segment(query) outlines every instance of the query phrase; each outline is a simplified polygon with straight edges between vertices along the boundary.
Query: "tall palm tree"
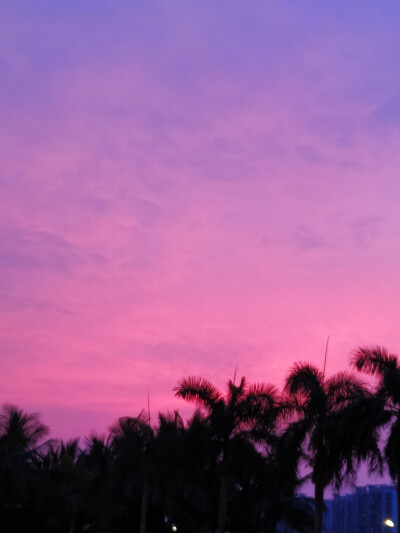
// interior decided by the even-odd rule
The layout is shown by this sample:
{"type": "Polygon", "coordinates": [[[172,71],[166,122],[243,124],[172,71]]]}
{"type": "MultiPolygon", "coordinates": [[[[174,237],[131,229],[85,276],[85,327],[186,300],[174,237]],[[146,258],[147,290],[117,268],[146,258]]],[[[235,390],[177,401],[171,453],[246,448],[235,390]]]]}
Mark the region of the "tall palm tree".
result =
{"type": "Polygon", "coordinates": [[[139,533],[146,533],[151,484],[153,478],[156,470],[154,462],[154,451],[155,433],[148,420],[148,415],[143,411],[136,417],[124,417],[120,418],[117,424],[111,428],[112,449],[115,455],[116,463],[118,469],[124,477],[129,476],[129,483],[140,484],[141,488],[140,519],[139,533]]]}
{"type": "Polygon", "coordinates": [[[228,478],[231,471],[231,465],[235,460],[242,460],[235,452],[239,449],[243,449],[240,445],[241,440],[249,435],[262,424],[266,427],[267,421],[271,430],[276,422],[279,411],[277,390],[271,385],[262,384],[249,386],[243,376],[238,386],[230,380],[227,385],[227,391],[225,396],[211,383],[202,377],[191,377],[182,379],[174,389],[177,396],[194,403],[206,411],[212,430],[212,437],[217,447],[216,457],[219,458],[220,464],[218,509],[218,533],[225,533],[226,527],[228,496],[228,478]]]}
{"type": "MultiPolygon", "coordinates": [[[[183,528],[198,533],[211,530],[215,521],[214,517],[215,497],[217,486],[217,458],[216,447],[211,437],[212,431],[208,418],[197,408],[193,416],[186,424],[180,440],[179,491],[179,504],[185,514],[183,528]]],[[[158,439],[159,450],[164,449],[163,443],[158,439]]],[[[158,438],[162,435],[160,423],[158,438]]]]}
{"type": "Polygon", "coordinates": [[[304,482],[309,479],[309,475],[300,477],[299,468],[301,461],[305,456],[302,447],[303,428],[296,423],[292,423],[277,436],[266,457],[265,468],[266,502],[268,506],[268,520],[270,533],[276,533],[278,522],[285,522],[290,528],[303,533],[310,533],[313,528],[313,517],[312,508],[309,501],[304,498],[298,498],[296,494],[304,482]]]}
{"type": "Polygon", "coordinates": [[[208,497],[210,490],[210,483],[205,479],[209,473],[211,459],[209,452],[207,439],[209,435],[207,424],[198,414],[185,425],[177,410],[172,413],[159,414],[159,420],[156,432],[155,451],[157,470],[157,476],[156,480],[158,503],[168,524],[177,526],[179,530],[187,530],[194,533],[198,533],[207,525],[208,497]]]}
{"type": "Polygon", "coordinates": [[[276,533],[279,523],[284,523],[293,530],[303,533],[308,533],[312,532],[314,522],[312,508],[309,499],[296,497],[296,492],[310,476],[299,476],[299,464],[304,455],[302,450],[303,430],[293,423],[284,428],[278,427],[279,431],[269,436],[263,446],[257,445],[258,454],[246,454],[243,461],[234,466],[245,472],[246,479],[240,478],[240,493],[235,495],[239,500],[235,506],[236,510],[235,523],[241,531],[246,532],[262,531],[266,533],[276,533]]]}
{"type": "Polygon", "coordinates": [[[398,509],[400,509],[400,456],[399,452],[400,448],[400,363],[398,355],[390,353],[387,349],[379,346],[374,346],[370,347],[360,347],[353,352],[352,363],[358,371],[362,371],[379,379],[376,395],[375,423],[380,427],[391,421],[390,429],[384,449],[384,456],[391,478],[396,485],[397,491],[397,501],[398,509]]]}
{"type": "Polygon", "coordinates": [[[345,479],[356,475],[356,467],[360,461],[370,458],[370,468],[374,469],[379,452],[375,432],[368,432],[361,427],[362,418],[359,414],[365,411],[370,397],[364,385],[349,373],[341,372],[326,380],[323,373],[311,364],[299,363],[293,366],[287,379],[285,389],[292,403],[288,405],[297,413],[297,429],[302,436],[307,454],[307,461],[311,468],[311,478],[315,490],[314,533],[321,533],[323,525],[323,504],[325,488],[333,484],[338,488],[345,479]],[[361,435],[365,436],[366,441],[362,441],[361,435]]]}
{"type": "Polygon", "coordinates": [[[180,491],[184,481],[182,478],[183,442],[185,429],[183,420],[177,410],[172,413],[159,413],[158,418],[158,425],[156,433],[155,446],[155,462],[157,466],[157,486],[158,498],[163,508],[163,513],[165,517],[174,523],[180,511],[180,491]]]}

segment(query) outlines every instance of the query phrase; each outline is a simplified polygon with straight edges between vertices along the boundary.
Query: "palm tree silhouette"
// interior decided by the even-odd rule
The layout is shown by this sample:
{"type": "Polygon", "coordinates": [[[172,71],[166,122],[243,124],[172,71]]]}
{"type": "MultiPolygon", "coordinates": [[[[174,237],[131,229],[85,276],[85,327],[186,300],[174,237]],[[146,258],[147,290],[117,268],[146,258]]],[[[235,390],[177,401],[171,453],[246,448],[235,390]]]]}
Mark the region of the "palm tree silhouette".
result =
{"type": "Polygon", "coordinates": [[[374,434],[367,434],[369,439],[367,443],[361,441],[361,433],[359,414],[363,412],[370,397],[364,385],[349,373],[341,372],[328,379],[315,367],[306,363],[299,363],[294,365],[287,379],[285,389],[289,394],[288,409],[297,412],[297,430],[302,437],[307,453],[307,461],[312,469],[311,478],[315,490],[314,533],[321,533],[323,525],[323,504],[325,488],[332,484],[339,488],[345,478],[356,476],[356,466],[362,459],[371,458],[371,470],[379,453],[374,434]],[[357,419],[359,424],[354,423],[357,419]]]}
{"type": "Polygon", "coordinates": [[[0,440],[1,452],[9,454],[18,453],[25,453],[30,451],[49,433],[49,429],[46,425],[42,424],[37,413],[28,413],[14,405],[10,404],[5,404],[2,408],[0,415],[0,440]]]}
{"type": "Polygon", "coordinates": [[[250,437],[253,431],[259,430],[262,425],[265,431],[266,425],[272,430],[275,426],[279,412],[277,391],[274,386],[264,384],[248,386],[244,377],[240,381],[239,385],[235,385],[230,379],[227,385],[227,391],[225,397],[214,385],[204,378],[194,376],[182,379],[174,389],[176,396],[180,397],[196,404],[206,411],[212,432],[212,438],[217,447],[220,469],[219,484],[218,513],[218,533],[225,533],[226,527],[228,496],[228,478],[235,460],[241,461],[240,453],[244,448],[240,445],[245,437],[250,437]]]}
{"type": "Polygon", "coordinates": [[[171,413],[160,413],[156,432],[155,451],[157,470],[156,480],[158,503],[169,526],[175,525],[180,530],[186,530],[195,533],[199,532],[207,519],[204,510],[204,502],[210,490],[210,486],[205,479],[209,471],[209,462],[211,458],[208,452],[207,439],[209,434],[207,425],[203,419],[197,415],[185,425],[178,411],[171,413]]]}
{"type": "Polygon", "coordinates": [[[275,439],[266,457],[265,468],[266,501],[268,505],[268,517],[269,529],[271,533],[275,533],[278,522],[284,522],[292,529],[301,533],[310,533],[313,528],[313,518],[312,507],[308,499],[297,497],[296,493],[305,481],[309,479],[309,474],[300,478],[299,471],[300,461],[305,458],[301,447],[303,431],[295,422],[284,429],[275,439]]]}
{"type": "Polygon", "coordinates": [[[139,533],[146,533],[151,484],[154,479],[156,470],[155,459],[155,433],[149,422],[148,414],[143,411],[136,417],[124,417],[120,418],[117,424],[111,428],[112,449],[115,455],[116,465],[123,477],[129,476],[128,482],[135,484],[140,484],[141,488],[140,519],[140,524],[139,533]]]}
{"type": "Polygon", "coordinates": [[[29,509],[29,494],[34,472],[32,461],[33,457],[37,454],[40,447],[40,441],[48,434],[49,430],[40,420],[36,413],[28,413],[15,405],[5,404],[0,413],[0,506],[3,510],[0,525],[7,527],[3,520],[11,520],[15,529],[17,521],[22,524],[29,509]]]}
{"type": "Polygon", "coordinates": [[[93,432],[85,439],[85,448],[79,456],[78,467],[82,470],[87,482],[87,492],[86,497],[88,510],[87,517],[86,529],[102,532],[113,530],[114,510],[118,508],[119,503],[117,499],[117,487],[110,436],[99,436],[93,432]]]}
{"type": "Polygon", "coordinates": [[[80,439],[73,439],[66,442],[60,441],[53,441],[44,454],[41,454],[40,461],[45,481],[41,498],[42,502],[42,507],[47,518],[46,523],[63,531],[63,527],[67,524],[69,533],[74,533],[88,514],[88,510],[91,506],[90,497],[90,486],[87,471],[80,463],[82,452],[78,444],[80,439]]]}
{"type": "Polygon", "coordinates": [[[384,456],[391,478],[396,485],[397,491],[397,501],[398,509],[400,509],[400,457],[399,453],[400,445],[400,362],[398,356],[389,352],[385,348],[378,346],[371,347],[361,347],[354,351],[352,359],[352,363],[358,371],[362,371],[373,376],[378,377],[379,381],[376,393],[376,400],[375,409],[369,413],[370,420],[374,418],[375,426],[383,426],[391,421],[390,431],[384,449],[384,456]]]}

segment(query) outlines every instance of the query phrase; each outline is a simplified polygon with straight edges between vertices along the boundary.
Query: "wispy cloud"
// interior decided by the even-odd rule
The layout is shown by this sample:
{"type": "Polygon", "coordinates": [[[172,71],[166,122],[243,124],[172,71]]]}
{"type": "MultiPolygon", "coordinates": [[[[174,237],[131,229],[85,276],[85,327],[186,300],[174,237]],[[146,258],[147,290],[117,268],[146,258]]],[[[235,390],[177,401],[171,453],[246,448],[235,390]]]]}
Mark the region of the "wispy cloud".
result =
{"type": "Polygon", "coordinates": [[[296,230],[294,234],[294,240],[298,247],[304,250],[323,249],[332,247],[332,243],[326,238],[317,232],[313,231],[308,228],[303,226],[299,226],[296,230]]]}
{"type": "Polygon", "coordinates": [[[347,351],[362,341],[394,345],[400,340],[392,325],[400,317],[397,303],[398,251],[398,129],[395,122],[400,67],[396,59],[400,13],[397,5],[380,6],[358,1],[327,4],[312,0],[307,7],[287,2],[161,4],[156,2],[115,4],[99,0],[95,8],[63,2],[35,4],[4,1],[2,32],[3,105],[1,126],[2,176],[1,238],[3,393],[10,401],[48,407],[49,416],[55,418],[56,407],[70,419],[80,406],[87,425],[92,412],[98,424],[110,415],[117,416],[130,405],[137,410],[150,386],[153,408],[176,405],[170,390],[182,374],[201,374],[223,385],[236,366],[253,381],[263,379],[281,384],[289,361],[308,358],[318,362],[328,332],[332,338],[332,371],[347,363],[347,351]]]}

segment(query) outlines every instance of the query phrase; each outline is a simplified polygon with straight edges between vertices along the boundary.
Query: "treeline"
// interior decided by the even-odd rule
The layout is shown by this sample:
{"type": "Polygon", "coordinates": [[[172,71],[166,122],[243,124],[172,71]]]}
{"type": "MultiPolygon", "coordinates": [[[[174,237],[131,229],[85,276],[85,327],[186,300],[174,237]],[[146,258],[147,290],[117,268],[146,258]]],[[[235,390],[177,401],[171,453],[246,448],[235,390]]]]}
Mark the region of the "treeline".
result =
{"type": "Polygon", "coordinates": [[[379,347],[357,349],[351,359],[352,368],[377,376],[376,387],[368,387],[360,380],[357,372],[342,372],[328,378],[312,364],[298,363],[291,368],[283,392],[268,384],[249,385],[245,379],[229,381],[224,394],[206,379],[191,377],[181,380],[174,390],[176,395],[196,404],[197,408],[192,418],[185,424],[178,412],[159,414],[157,424],[151,424],[148,413],[142,411],[137,417],[121,417],[106,436],[89,435],[81,448],[77,440],[66,442],[45,440],[49,430],[36,415],[6,404],[0,416],[0,531],[14,533],[58,532],[63,533],[97,532],[102,533],[120,532],[157,533],[174,531],[197,533],[221,532],[275,533],[279,524],[286,524],[300,533],[321,533],[324,491],[329,485],[338,488],[346,481],[354,480],[360,462],[367,462],[370,472],[382,473],[385,464],[400,496],[400,364],[396,356],[379,347]],[[297,491],[307,479],[316,487],[314,501],[296,498],[297,491]],[[383,434],[384,443],[381,448],[378,441],[383,434]],[[307,473],[300,476],[299,465],[307,473]]]}

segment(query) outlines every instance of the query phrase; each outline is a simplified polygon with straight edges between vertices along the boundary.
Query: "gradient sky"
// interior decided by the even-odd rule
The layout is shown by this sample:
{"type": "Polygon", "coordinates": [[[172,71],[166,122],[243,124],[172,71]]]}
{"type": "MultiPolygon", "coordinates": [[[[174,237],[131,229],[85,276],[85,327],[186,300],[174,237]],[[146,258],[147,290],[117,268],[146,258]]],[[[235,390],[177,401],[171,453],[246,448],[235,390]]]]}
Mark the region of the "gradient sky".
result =
{"type": "Polygon", "coordinates": [[[358,345],[381,344],[396,352],[400,351],[400,5],[397,0],[211,1],[1,0],[1,399],[40,413],[56,437],[70,437],[105,430],[120,415],[136,415],[150,398],[152,412],[176,408],[193,411],[173,396],[172,388],[182,376],[201,375],[222,387],[235,371],[253,381],[266,381],[281,386],[292,362],[306,359],[322,367],[326,338],[330,335],[327,374],[347,367],[349,352],[358,345]]]}

